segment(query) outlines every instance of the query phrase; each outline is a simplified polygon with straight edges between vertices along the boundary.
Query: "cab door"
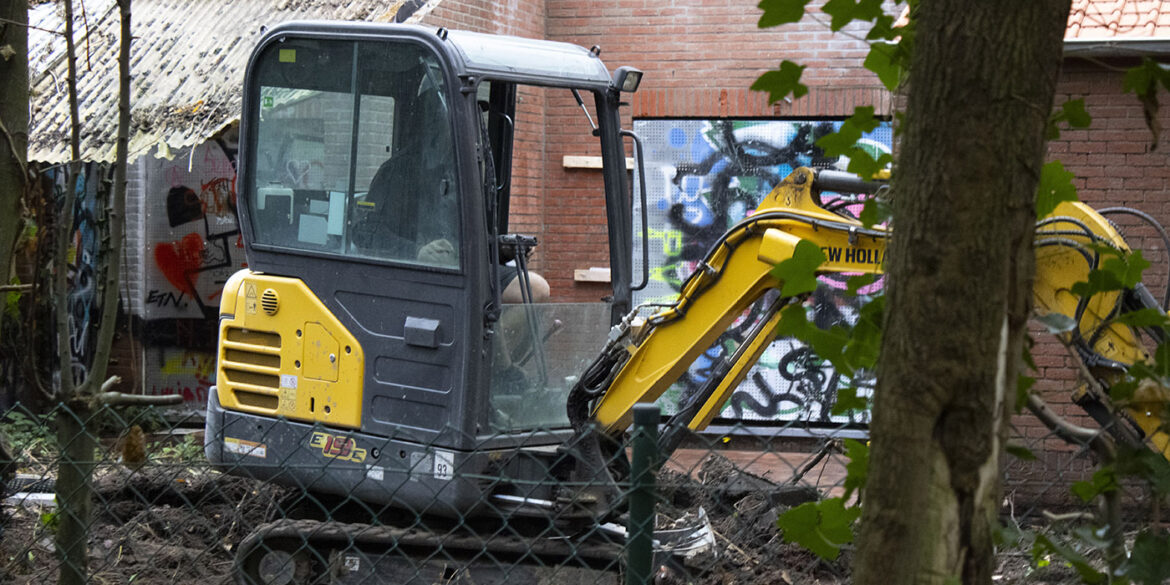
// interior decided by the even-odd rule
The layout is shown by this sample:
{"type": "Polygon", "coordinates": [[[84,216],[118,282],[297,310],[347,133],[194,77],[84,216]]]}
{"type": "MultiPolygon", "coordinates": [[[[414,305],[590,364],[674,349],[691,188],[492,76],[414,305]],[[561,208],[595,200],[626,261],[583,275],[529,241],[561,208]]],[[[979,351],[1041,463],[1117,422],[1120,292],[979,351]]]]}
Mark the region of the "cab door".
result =
{"type": "Polygon", "coordinates": [[[323,388],[309,410],[318,421],[328,422],[328,409],[339,401],[362,402],[362,432],[454,447],[469,434],[464,427],[470,356],[478,354],[482,328],[479,288],[472,285],[479,271],[469,261],[481,246],[470,234],[473,230],[475,167],[470,143],[461,145],[455,138],[461,100],[445,50],[432,38],[408,30],[387,38],[349,38],[339,33],[275,38],[254,57],[246,81],[240,208],[251,270],[300,279],[358,343],[364,371],[360,387],[338,383],[338,365],[357,358],[320,316],[302,307],[295,342],[302,352],[296,362],[298,387],[323,388]]]}

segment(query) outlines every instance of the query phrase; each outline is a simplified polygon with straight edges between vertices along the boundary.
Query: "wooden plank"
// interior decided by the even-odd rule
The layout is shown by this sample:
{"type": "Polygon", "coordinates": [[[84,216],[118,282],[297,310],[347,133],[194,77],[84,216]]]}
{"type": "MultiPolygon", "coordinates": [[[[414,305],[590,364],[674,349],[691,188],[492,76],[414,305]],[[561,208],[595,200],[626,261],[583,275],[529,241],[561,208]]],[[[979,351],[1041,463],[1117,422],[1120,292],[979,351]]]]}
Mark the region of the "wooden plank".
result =
{"type": "MultiPolygon", "coordinates": [[[[565,155],[563,158],[563,167],[569,169],[597,169],[599,170],[603,168],[602,157],[598,156],[565,155]]],[[[634,159],[631,157],[626,157],[626,170],[631,171],[634,169],[634,159]]]]}
{"type": "Polygon", "coordinates": [[[588,269],[574,269],[574,281],[584,282],[609,283],[611,279],[610,268],[593,267],[588,269]]]}

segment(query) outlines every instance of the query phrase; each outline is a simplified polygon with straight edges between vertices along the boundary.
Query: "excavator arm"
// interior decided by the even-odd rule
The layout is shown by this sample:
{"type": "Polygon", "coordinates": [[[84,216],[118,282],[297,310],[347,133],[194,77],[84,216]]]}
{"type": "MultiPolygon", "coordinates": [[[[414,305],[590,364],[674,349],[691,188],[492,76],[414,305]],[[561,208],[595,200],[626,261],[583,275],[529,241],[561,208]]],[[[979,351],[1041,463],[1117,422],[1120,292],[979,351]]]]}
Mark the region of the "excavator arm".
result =
{"type": "MultiPolygon", "coordinates": [[[[666,449],[674,448],[681,428],[700,430],[709,424],[776,335],[782,307],[804,298],[776,296],[782,285],[773,272],[778,263],[790,257],[801,239],[814,243],[826,254],[820,273],[881,273],[889,231],[879,227],[868,228],[855,218],[826,209],[820,192],[874,193],[882,183],[864,181],[845,173],[799,168],[781,182],[750,215],[725,233],[683,285],[679,298],[669,305],[639,306],[615,328],[604,351],[579,382],[570,399],[570,419],[578,426],[594,421],[604,434],[615,437],[629,427],[634,404],[655,401],[731,324],[762,298],[767,307],[736,352],[715,367],[706,385],[685,401],[665,429],[666,449]],[[658,309],[647,317],[641,313],[658,309]]],[[[1035,304],[1039,313],[1059,313],[1072,318],[1077,325],[1061,336],[1096,379],[1077,391],[1074,398],[1109,429],[1133,441],[1148,440],[1152,447],[1170,457],[1167,435],[1159,430],[1165,393],[1145,391],[1118,409],[1111,403],[1108,388],[1123,378],[1128,367],[1149,357],[1138,330],[1115,321],[1121,313],[1158,306],[1143,287],[1097,293],[1085,299],[1071,292],[1075,283],[1085,281],[1113,250],[1120,256],[1130,251],[1123,238],[1105,217],[1082,203],[1062,203],[1053,213],[1037,222],[1035,304]]],[[[1150,332],[1160,342],[1160,328],[1150,332]]]]}

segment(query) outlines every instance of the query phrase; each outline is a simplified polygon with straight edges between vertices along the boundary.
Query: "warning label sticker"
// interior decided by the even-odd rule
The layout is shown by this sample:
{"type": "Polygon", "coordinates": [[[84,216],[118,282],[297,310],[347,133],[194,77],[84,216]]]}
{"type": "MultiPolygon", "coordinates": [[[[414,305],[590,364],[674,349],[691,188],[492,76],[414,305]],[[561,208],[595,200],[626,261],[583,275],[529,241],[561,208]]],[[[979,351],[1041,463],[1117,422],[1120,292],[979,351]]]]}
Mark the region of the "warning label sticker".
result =
{"type": "Polygon", "coordinates": [[[266,444],[228,437],[224,437],[224,450],[231,453],[261,458],[266,458],[266,444]]]}

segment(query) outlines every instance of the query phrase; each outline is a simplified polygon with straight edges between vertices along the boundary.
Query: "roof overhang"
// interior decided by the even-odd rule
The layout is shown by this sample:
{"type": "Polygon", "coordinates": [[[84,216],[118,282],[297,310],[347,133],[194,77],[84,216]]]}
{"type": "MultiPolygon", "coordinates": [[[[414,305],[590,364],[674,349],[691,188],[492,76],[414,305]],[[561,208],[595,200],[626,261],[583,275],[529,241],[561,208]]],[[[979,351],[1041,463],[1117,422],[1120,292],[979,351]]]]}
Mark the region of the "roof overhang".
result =
{"type": "Polygon", "coordinates": [[[1155,57],[1170,57],[1170,39],[1162,38],[1125,38],[1108,37],[1104,38],[1085,38],[1065,39],[1064,44],[1064,57],[1130,58],[1155,57]]]}

